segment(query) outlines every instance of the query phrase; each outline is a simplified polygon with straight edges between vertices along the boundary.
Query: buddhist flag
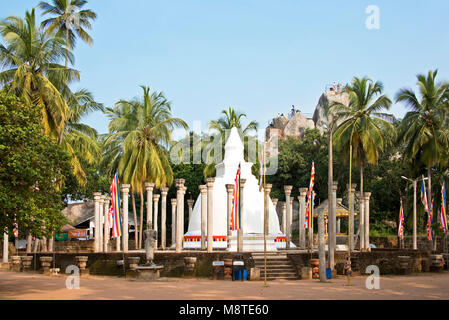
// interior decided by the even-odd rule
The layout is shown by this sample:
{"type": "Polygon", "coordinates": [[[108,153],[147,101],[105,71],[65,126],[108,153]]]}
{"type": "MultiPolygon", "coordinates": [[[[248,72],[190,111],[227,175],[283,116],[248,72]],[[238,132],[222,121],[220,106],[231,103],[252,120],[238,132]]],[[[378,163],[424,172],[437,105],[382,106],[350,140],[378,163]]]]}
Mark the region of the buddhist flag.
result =
{"type": "Polygon", "coordinates": [[[233,203],[233,207],[232,211],[231,220],[230,230],[234,231],[236,230],[240,230],[241,228],[241,165],[239,164],[236,175],[235,184],[232,203],[233,203]]]}
{"type": "Polygon", "coordinates": [[[430,209],[428,213],[427,228],[427,240],[432,240],[432,229],[431,229],[433,221],[433,213],[434,205],[433,200],[430,209]]]}
{"type": "Polygon", "coordinates": [[[423,203],[425,210],[426,213],[430,212],[429,211],[427,195],[426,190],[425,183],[423,179],[421,190],[421,202],[423,203]]]}
{"type": "Polygon", "coordinates": [[[17,223],[16,214],[14,214],[13,232],[14,237],[17,238],[18,238],[19,235],[18,230],[18,225],[17,223]]]}
{"type": "Polygon", "coordinates": [[[305,223],[305,229],[310,229],[313,217],[313,205],[314,201],[313,196],[313,190],[315,182],[315,166],[313,161],[312,164],[312,170],[310,184],[308,194],[308,200],[306,208],[305,223]]]}
{"type": "Polygon", "coordinates": [[[259,179],[259,192],[261,192],[263,188],[263,181],[265,173],[265,144],[264,142],[260,156],[260,160],[259,179]]]}
{"type": "Polygon", "coordinates": [[[404,217],[403,202],[401,198],[401,203],[399,221],[398,236],[401,240],[404,236],[404,217]]]}
{"type": "Polygon", "coordinates": [[[448,234],[447,216],[446,213],[446,197],[445,182],[443,182],[441,192],[441,228],[443,229],[444,233],[444,234],[448,234]]]}
{"type": "Polygon", "coordinates": [[[109,214],[111,215],[112,222],[111,227],[112,225],[112,233],[111,238],[119,238],[122,234],[122,222],[120,205],[119,182],[118,175],[117,171],[110,188],[111,201],[111,205],[109,210],[109,214]]]}

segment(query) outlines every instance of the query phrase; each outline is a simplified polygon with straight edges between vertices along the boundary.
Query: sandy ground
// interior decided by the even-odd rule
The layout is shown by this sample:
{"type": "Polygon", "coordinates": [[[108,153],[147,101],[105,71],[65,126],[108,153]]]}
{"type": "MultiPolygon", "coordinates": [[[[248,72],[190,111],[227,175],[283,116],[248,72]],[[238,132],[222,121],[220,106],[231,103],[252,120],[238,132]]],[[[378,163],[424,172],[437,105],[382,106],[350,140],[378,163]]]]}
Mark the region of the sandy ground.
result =
{"type": "Polygon", "coordinates": [[[317,280],[281,281],[268,282],[269,287],[264,289],[263,282],[240,282],[191,279],[176,279],[172,278],[149,282],[144,282],[119,278],[89,276],[80,279],[80,289],[66,289],[66,276],[53,277],[36,274],[29,274],[6,271],[0,271],[0,300],[32,300],[36,299],[49,300],[55,299],[60,300],[126,299],[137,300],[222,300],[258,300],[264,299],[275,300],[328,299],[370,300],[383,299],[449,299],[449,272],[433,273],[405,276],[382,276],[380,280],[380,290],[368,290],[365,285],[366,277],[356,277],[351,279],[351,286],[347,286],[346,278],[340,277],[328,283],[321,283],[317,280]]]}

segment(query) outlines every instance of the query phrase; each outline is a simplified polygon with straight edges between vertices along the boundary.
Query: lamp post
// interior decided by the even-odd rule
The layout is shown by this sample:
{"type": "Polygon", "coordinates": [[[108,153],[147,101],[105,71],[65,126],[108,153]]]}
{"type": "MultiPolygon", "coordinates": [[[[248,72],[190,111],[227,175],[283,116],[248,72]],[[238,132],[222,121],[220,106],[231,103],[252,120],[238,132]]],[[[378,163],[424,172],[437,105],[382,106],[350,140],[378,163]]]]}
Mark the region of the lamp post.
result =
{"type": "Polygon", "coordinates": [[[417,200],[417,194],[416,196],[417,190],[417,185],[419,181],[423,181],[428,180],[428,178],[424,178],[420,179],[421,178],[411,179],[404,176],[401,176],[402,179],[409,181],[413,183],[414,193],[413,217],[413,250],[417,250],[417,206],[416,208],[417,200]]]}

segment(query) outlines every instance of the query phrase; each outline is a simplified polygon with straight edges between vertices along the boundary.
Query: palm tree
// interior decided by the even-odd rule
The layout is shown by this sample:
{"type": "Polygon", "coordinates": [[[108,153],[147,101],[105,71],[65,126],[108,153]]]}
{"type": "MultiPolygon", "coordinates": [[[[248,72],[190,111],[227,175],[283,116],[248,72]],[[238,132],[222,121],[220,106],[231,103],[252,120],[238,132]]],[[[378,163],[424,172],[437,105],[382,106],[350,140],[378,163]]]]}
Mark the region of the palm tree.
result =
{"type": "MultiPolygon", "coordinates": [[[[86,28],[91,30],[91,20],[95,20],[97,16],[96,13],[91,10],[81,10],[81,8],[88,2],[84,0],[52,0],[52,4],[43,1],[39,3],[38,7],[44,11],[42,15],[52,15],[52,17],[47,19],[42,22],[42,26],[46,29],[48,33],[55,33],[62,37],[65,37],[65,41],[67,48],[71,51],[75,48],[77,36],[90,45],[94,44],[91,36],[87,33],[86,28]]],[[[66,55],[66,69],[68,66],[69,58],[66,55]]]]}
{"type": "Polygon", "coordinates": [[[391,105],[390,99],[386,96],[382,95],[383,87],[380,82],[374,82],[370,79],[366,77],[361,79],[354,77],[352,84],[348,87],[349,99],[349,103],[347,106],[339,102],[333,103],[330,107],[330,111],[342,121],[336,129],[334,133],[333,138],[337,151],[342,152],[343,160],[347,161],[351,144],[353,149],[352,159],[360,169],[360,192],[363,192],[363,176],[364,168],[367,163],[376,164],[379,158],[379,154],[384,150],[394,135],[394,128],[390,121],[394,118],[391,115],[380,112],[384,109],[388,110],[391,105]]]}
{"type": "MultiPolygon", "coordinates": [[[[247,126],[243,128],[242,119],[246,117],[246,114],[237,112],[234,108],[229,107],[228,109],[221,112],[222,116],[217,120],[210,121],[208,129],[216,132],[213,142],[205,145],[207,156],[207,164],[204,170],[205,177],[210,177],[215,175],[215,165],[221,161],[219,155],[212,154],[211,150],[215,141],[220,141],[222,150],[223,150],[227,140],[227,135],[232,128],[235,127],[239,130],[240,137],[248,139],[243,139],[245,145],[248,145],[249,140],[254,140],[254,138],[248,135],[252,132],[257,131],[258,123],[252,120],[247,126]]],[[[245,156],[247,158],[248,148],[245,148],[245,156]]]]}
{"type": "Polygon", "coordinates": [[[95,102],[92,94],[88,90],[82,89],[74,93],[68,102],[70,110],[70,117],[66,126],[62,142],[62,146],[70,155],[73,174],[80,185],[85,185],[86,181],[86,175],[79,159],[85,160],[88,164],[99,163],[101,156],[101,152],[100,147],[97,141],[98,135],[96,130],[85,124],[80,123],[81,118],[94,111],[104,111],[104,108],[102,104],[95,102]]]}
{"type": "MultiPolygon", "coordinates": [[[[111,161],[111,165],[115,165],[123,182],[131,184],[133,192],[140,194],[141,202],[141,213],[143,212],[143,200],[144,183],[151,181],[159,188],[173,184],[173,172],[169,162],[168,149],[172,142],[171,134],[174,128],[179,127],[188,128],[187,124],[182,119],[171,117],[171,105],[164,96],[163,93],[155,92],[150,93],[150,88],[142,86],[143,92],[143,98],[136,98],[130,101],[120,100],[113,109],[108,109],[107,112],[111,120],[109,126],[109,135],[105,142],[105,149],[111,153],[104,158],[111,161]]],[[[143,220],[143,215],[141,214],[140,235],[139,248],[141,243],[143,220]]]]}
{"type": "Polygon", "coordinates": [[[64,56],[73,61],[73,54],[65,48],[64,40],[57,36],[45,33],[43,28],[36,26],[35,9],[27,11],[24,20],[19,17],[11,16],[0,22],[0,34],[3,38],[5,45],[0,44],[0,64],[4,71],[0,72],[0,86],[7,92],[22,98],[26,103],[42,106],[42,117],[45,133],[56,138],[61,144],[65,126],[70,116],[70,109],[65,98],[71,96],[71,92],[68,86],[73,80],[79,80],[80,76],[77,70],[66,68],[58,64],[64,56]]]}
{"type": "Polygon", "coordinates": [[[404,159],[410,163],[416,165],[420,163],[424,164],[427,169],[428,175],[428,198],[431,203],[432,199],[432,168],[437,165],[442,163],[442,155],[449,149],[449,131],[448,127],[449,101],[449,83],[436,83],[437,70],[429,72],[427,76],[421,74],[417,76],[420,97],[419,99],[412,89],[402,89],[397,93],[396,102],[404,102],[411,111],[407,113],[400,126],[400,130],[399,141],[404,144],[404,159]]]}

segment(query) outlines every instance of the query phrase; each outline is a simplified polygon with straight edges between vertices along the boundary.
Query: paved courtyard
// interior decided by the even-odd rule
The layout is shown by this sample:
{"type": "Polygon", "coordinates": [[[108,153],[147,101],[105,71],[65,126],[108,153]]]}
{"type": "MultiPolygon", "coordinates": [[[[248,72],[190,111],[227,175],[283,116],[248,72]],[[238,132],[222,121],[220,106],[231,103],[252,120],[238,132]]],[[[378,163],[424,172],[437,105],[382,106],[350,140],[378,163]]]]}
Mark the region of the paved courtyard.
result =
{"type": "Polygon", "coordinates": [[[449,299],[449,272],[434,274],[430,273],[407,276],[382,276],[380,282],[380,290],[368,290],[365,286],[366,277],[356,277],[352,279],[350,287],[346,286],[346,278],[342,277],[333,280],[329,283],[321,283],[317,280],[309,281],[279,281],[269,282],[269,287],[264,289],[263,282],[240,282],[187,279],[163,279],[152,282],[143,282],[118,278],[92,276],[80,279],[80,289],[74,290],[66,289],[66,276],[52,277],[35,274],[27,274],[8,271],[0,271],[0,299],[22,299],[26,300],[39,299],[49,300],[54,299],[125,299],[140,300],[144,299],[159,300],[183,299],[188,300],[220,300],[225,297],[229,300],[256,300],[265,299],[278,300],[313,299],[449,299]]]}

